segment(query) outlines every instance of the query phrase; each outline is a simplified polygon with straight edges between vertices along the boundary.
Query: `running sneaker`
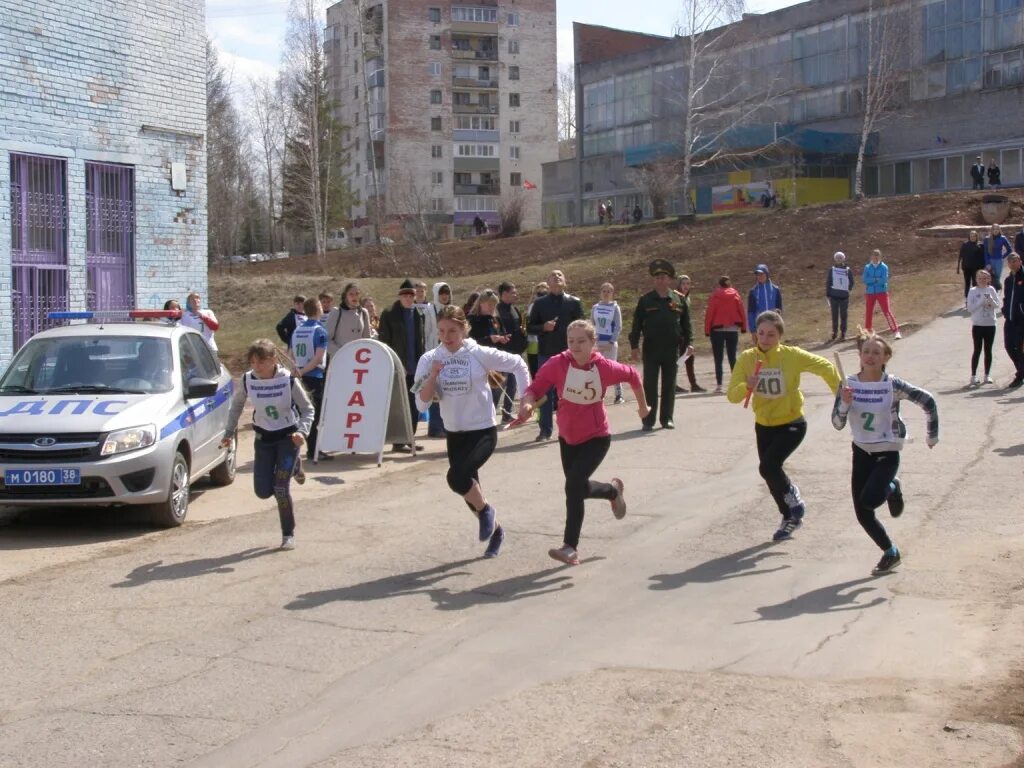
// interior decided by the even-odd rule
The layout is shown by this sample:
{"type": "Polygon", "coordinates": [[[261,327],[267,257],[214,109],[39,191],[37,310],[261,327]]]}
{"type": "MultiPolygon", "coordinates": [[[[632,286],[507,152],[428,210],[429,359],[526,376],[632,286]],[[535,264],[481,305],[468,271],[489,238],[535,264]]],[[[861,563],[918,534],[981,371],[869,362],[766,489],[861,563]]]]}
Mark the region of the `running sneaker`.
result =
{"type": "Polygon", "coordinates": [[[723,387],[723,385],[719,384],[717,384],[714,391],[717,394],[721,394],[724,392],[723,387]]]}
{"type": "Polygon", "coordinates": [[[980,383],[978,378],[974,375],[970,376],[969,387],[977,387],[980,383]]]}
{"type": "Polygon", "coordinates": [[[624,397],[621,395],[617,395],[614,400],[613,404],[617,405],[619,404],[623,404],[625,401],[624,397]]]}
{"type": "Polygon", "coordinates": [[[791,518],[783,519],[780,526],[773,535],[773,540],[778,541],[791,539],[794,531],[802,525],[802,520],[791,518]]]}
{"type": "Polygon", "coordinates": [[[994,383],[992,378],[990,375],[986,374],[983,384],[992,384],[994,383]]]}
{"type": "Polygon", "coordinates": [[[306,482],[306,475],[302,466],[302,461],[300,458],[296,458],[294,472],[292,473],[297,484],[302,485],[306,482]]]}
{"type": "Polygon", "coordinates": [[[884,553],[872,571],[872,575],[877,575],[887,573],[891,571],[901,563],[901,556],[898,551],[894,554],[884,553]]]}
{"type": "Polygon", "coordinates": [[[495,532],[495,520],[496,514],[495,510],[491,505],[487,504],[483,510],[478,513],[479,521],[479,539],[481,542],[488,541],[495,532]]]}
{"type": "Polygon", "coordinates": [[[899,331],[895,331],[893,335],[893,339],[896,340],[902,339],[902,335],[899,331]]]}
{"type": "Polygon", "coordinates": [[[887,500],[887,505],[892,517],[897,518],[903,514],[905,503],[900,480],[897,476],[892,482],[894,487],[887,500]]]}
{"type": "Polygon", "coordinates": [[[279,549],[287,551],[294,550],[295,548],[295,540],[294,536],[285,536],[282,538],[282,542],[279,549]]]}
{"type": "Polygon", "coordinates": [[[485,551],[483,557],[489,559],[498,556],[505,537],[503,529],[499,524],[490,538],[488,546],[485,551]]]}
{"type": "Polygon", "coordinates": [[[794,484],[790,486],[790,491],[784,495],[784,501],[788,507],[792,518],[798,521],[802,520],[805,513],[805,506],[802,500],[799,488],[794,484]]]}
{"type": "Polygon", "coordinates": [[[561,548],[555,549],[550,549],[548,553],[550,557],[563,563],[569,565],[579,565],[580,563],[577,550],[570,546],[565,545],[561,548]]]}
{"type": "Polygon", "coordinates": [[[622,519],[626,514],[626,503],[623,494],[624,485],[621,479],[617,478],[613,478],[610,484],[617,489],[618,493],[615,499],[610,502],[613,513],[616,519],[622,519]]]}

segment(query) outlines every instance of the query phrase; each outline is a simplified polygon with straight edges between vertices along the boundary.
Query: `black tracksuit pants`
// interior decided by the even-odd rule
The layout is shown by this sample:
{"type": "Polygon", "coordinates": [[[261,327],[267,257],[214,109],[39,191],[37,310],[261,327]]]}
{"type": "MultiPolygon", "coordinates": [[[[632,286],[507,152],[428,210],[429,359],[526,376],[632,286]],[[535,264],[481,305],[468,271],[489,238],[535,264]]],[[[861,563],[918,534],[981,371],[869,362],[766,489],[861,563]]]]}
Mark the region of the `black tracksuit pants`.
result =
{"type": "Polygon", "coordinates": [[[595,482],[589,479],[604,459],[610,447],[611,436],[596,437],[576,445],[569,445],[560,436],[559,441],[562,466],[565,475],[566,519],[563,542],[575,549],[578,547],[584,516],[585,500],[589,498],[612,500],[618,496],[616,487],[606,483],[595,482]]]}
{"type": "Polygon", "coordinates": [[[666,359],[650,359],[645,356],[643,360],[643,389],[650,409],[650,413],[643,423],[653,426],[657,419],[663,426],[669,421],[673,420],[675,397],[675,385],[678,369],[678,358],[674,357],[666,359]],[[659,389],[660,391],[660,415],[659,412],[659,389]]]}
{"type": "Polygon", "coordinates": [[[851,485],[854,507],[858,521],[879,548],[884,551],[894,546],[883,525],[877,519],[875,510],[886,502],[891,491],[890,485],[897,474],[900,462],[900,455],[898,451],[870,453],[854,444],[852,448],[853,454],[851,485]]]}

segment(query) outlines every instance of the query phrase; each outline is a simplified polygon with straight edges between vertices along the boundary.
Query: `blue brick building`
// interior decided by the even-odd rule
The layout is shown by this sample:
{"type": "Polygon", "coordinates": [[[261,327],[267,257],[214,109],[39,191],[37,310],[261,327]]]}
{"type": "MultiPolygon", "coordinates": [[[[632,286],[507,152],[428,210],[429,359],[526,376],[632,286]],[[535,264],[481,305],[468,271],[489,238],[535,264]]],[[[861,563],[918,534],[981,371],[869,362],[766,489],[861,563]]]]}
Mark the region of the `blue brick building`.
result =
{"type": "Polygon", "coordinates": [[[0,369],[6,366],[15,350],[33,333],[46,326],[46,312],[58,309],[160,307],[167,298],[183,299],[191,289],[206,293],[207,275],[205,53],[205,0],[21,0],[6,5],[0,31],[0,369]]]}

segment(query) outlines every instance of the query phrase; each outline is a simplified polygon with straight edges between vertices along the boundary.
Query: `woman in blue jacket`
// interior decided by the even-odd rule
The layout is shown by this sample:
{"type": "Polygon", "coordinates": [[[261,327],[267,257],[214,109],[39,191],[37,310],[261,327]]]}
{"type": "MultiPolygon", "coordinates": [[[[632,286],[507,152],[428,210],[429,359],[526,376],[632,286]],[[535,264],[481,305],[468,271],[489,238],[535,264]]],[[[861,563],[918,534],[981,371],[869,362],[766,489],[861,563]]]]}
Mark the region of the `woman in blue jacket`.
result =
{"type": "Polygon", "coordinates": [[[999,224],[991,224],[990,234],[986,236],[983,242],[983,249],[986,265],[993,276],[993,283],[997,291],[1000,289],[1003,260],[1013,252],[1010,242],[1001,232],[999,224]]]}
{"type": "Polygon", "coordinates": [[[879,305],[892,333],[894,339],[900,339],[901,335],[898,324],[890,309],[888,285],[889,273],[888,267],[882,260],[881,250],[875,249],[872,253],[870,262],[864,267],[863,278],[866,302],[865,330],[870,332],[872,328],[875,303],[879,305]]]}

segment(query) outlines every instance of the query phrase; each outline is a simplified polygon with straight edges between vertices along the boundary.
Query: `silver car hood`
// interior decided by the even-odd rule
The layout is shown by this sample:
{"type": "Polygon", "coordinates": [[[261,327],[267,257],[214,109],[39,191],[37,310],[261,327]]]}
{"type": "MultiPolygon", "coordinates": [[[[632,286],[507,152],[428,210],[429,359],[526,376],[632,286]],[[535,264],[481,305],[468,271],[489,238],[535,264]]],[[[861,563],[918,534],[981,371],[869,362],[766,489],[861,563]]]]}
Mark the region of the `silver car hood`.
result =
{"type": "Polygon", "coordinates": [[[159,394],[98,394],[81,395],[73,394],[37,395],[0,395],[0,440],[4,434],[40,434],[95,433],[154,423],[160,428],[167,419],[168,408],[177,399],[174,392],[159,394]]]}

